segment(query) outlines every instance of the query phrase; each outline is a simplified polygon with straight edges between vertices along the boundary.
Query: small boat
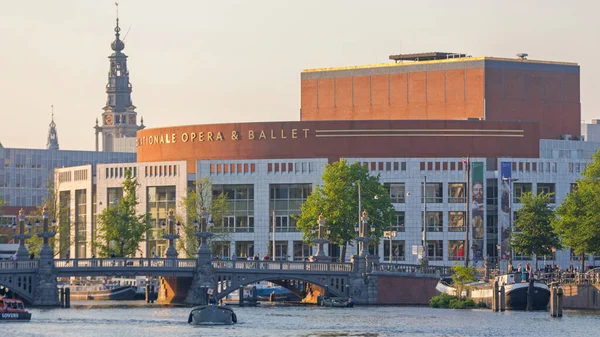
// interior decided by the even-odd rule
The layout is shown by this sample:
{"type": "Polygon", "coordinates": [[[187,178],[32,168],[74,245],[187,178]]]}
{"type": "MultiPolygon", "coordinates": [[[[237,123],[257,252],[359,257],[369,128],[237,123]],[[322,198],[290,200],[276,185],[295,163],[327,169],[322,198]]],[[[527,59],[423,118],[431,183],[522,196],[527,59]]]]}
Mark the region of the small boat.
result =
{"type": "Polygon", "coordinates": [[[226,306],[208,305],[204,305],[202,306],[194,307],[191,311],[188,318],[188,323],[195,325],[229,325],[237,323],[237,319],[236,315],[231,308],[226,306]]]}
{"type": "Polygon", "coordinates": [[[322,299],[320,304],[321,306],[334,307],[353,307],[354,303],[351,298],[346,299],[338,298],[325,298],[327,299],[322,299]]]}
{"type": "Polygon", "coordinates": [[[31,313],[27,311],[22,301],[17,299],[0,298],[0,321],[15,321],[26,322],[30,321],[31,317],[31,313]]]}

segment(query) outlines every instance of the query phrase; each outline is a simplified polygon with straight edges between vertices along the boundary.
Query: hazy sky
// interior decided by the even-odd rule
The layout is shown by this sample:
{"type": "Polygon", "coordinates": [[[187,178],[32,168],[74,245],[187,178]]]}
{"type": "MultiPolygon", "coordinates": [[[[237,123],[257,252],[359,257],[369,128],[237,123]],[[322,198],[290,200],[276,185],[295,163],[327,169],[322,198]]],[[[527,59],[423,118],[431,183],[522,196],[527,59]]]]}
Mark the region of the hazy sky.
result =
{"type": "MultiPolygon", "coordinates": [[[[268,0],[205,1],[195,0],[158,1],[152,0],[120,0],[119,9],[123,36],[132,27],[125,41],[125,52],[128,56],[133,102],[148,127],[192,124],[255,121],[298,120],[300,104],[300,73],[301,69],[389,62],[389,54],[437,51],[462,52],[475,56],[515,57],[515,53],[528,52],[531,59],[577,62],[581,65],[582,119],[600,118],[599,85],[600,72],[599,21],[600,2],[591,0],[424,1],[379,0],[268,0]]],[[[61,149],[93,150],[94,144],[94,124],[105,103],[110,43],[114,40],[115,8],[113,0],[0,0],[0,101],[2,108],[0,119],[0,140],[6,147],[45,148],[51,105],[54,105],[61,149]]]]}

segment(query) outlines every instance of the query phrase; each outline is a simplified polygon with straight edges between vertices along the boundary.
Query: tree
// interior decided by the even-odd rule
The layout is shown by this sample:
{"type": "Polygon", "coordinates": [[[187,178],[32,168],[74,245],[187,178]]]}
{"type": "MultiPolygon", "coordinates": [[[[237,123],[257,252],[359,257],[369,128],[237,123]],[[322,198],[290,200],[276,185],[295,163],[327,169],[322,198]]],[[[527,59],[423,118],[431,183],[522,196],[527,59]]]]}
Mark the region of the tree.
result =
{"type": "Polygon", "coordinates": [[[133,178],[130,168],[125,171],[125,179],[123,183],[123,197],[116,204],[105,209],[97,217],[97,239],[93,246],[99,249],[99,255],[105,257],[113,254],[120,257],[134,256],[139,249],[139,245],[151,228],[147,214],[137,215],[136,207],[139,203],[137,197],[137,189],[139,185],[137,178],[133,178]]]}
{"type": "Polygon", "coordinates": [[[187,196],[183,197],[180,202],[181,207],[185,209],[185,216],[178,219],[182,224],[183,237],[178,242],[178,250],[183,251],[187,258],[195,257],[200,244],[200,239],[194,235],[195,229],[194,220],[202,221],[202,214],[203,210],[209,214],[214,220],[214,227],[212,231],[215,235],[211,238],[210,245],[213,250],[216,242],[228,240],[229,234],[224,226],[223,218],[227,213],[229,208],[227,195],[223,194],[213,194],[213,187],[209,177],[205,177],[196,183],[195,187],[188,189],[187,196]]]}
{"type": "Polygon", "coordinates": [[[552,248],[561,249],[560,241],[557,234],[553,231],[552,222],[555,217],[554,211],[549,205],[552,194],[542,193],[537,195],[527,192],[520,197],[519,201],[523,206],[517,211],[514,225],[515,230],[511,235],[510,246],[517,252],[524,254],[535,254],[536,258],[535,263],[536,270],[538,265],[538,257],[552,254],[552,248]]]}
{"type": "MultiPolygon", "coordinates": [[[[70,222],[68,221],[69,215],[69,207],[68,202],[61,201],[59,197],[58,186],[55,187],[54,179],[50,177],[46,184],[47,196],[42,201],[42,205],[37,205],[36,209],[28,215],[33,217],[32,221],[39,220],[40,226],[39,231],[43,230],[43,207],[46,205],[49,219],[49,227],[52,226],[52,220],[57,220],[58,228],[49,228],[50,231],[54,230],[62,237],[61,244],[57,247],[55,237],[49,238],[49,244],[54,250],[55,256],[61,255],[59,254],[68,250],[70,246],[70,222]]],[[[43,239],[34,234],[31,238],[27,240],[28,249],[30,253],[32,252],[39,256],[39,251],[43,244],[43,239]]]]}
{"type": "Polygon", "coordinates": [[[460,299],[462,296],[462,291],[464,290],[466,283],[475,281],[476,271],[475,267],[469,266],[467,267],[456,264],[451,268],[452,272],[452,280],[455,285],[456,289],[456,297],[460,299]]]}
{"type": "Polygon", "coordinates": [[[356,239],[356,235],[354,227],[359,221],[358,196],[358,185],[360,184],[361,193],[362,209],[367,210],[369,217],[369,225],[375,224],[375,231],[370,234],[368,228],[367,233],[377,240],[382,237],[384,230],[388,230],[395,222],[395,211],[387,190],[379,181],[379,175],[372,176],[366,167],[357,162],[350,165],[344,160],[326,165],[323,177],[323,185],[316,187],[301,208],[301,214],[296,216],[297,222],[296,226],[303,234],[303,240],[309,243],[316,239],[317,232],[312,230],[317,228],[319,215],[323,215],[325,219],[325,232],[328,228],[332,232],[327,239],[332,243],[342,247],[341,259],[345,260],[347,245],[356,239]]]}
{"type": "Polygon", "coordinates": [[[581,269],[585,270],[585,262],[584,258],[586,253],[592,254],[600,252],[600,150],[594,154],[592,163],[589,164],[583,174],[583,177],[577,180],[576,189],[567,195],[566,199],[562,202],[556,210],[558,217],[553,223],[554,228],[564,245],[571,248],[575,253],[582,256],[582,264],[581,269]]]}

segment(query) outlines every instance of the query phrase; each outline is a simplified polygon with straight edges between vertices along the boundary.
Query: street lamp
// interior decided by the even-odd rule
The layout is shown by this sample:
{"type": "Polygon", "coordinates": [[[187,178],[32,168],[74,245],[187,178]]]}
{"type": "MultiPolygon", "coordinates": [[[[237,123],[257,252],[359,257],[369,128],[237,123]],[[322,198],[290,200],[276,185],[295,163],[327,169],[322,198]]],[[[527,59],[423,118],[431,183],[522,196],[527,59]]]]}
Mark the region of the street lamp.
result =
{"type": "MultiPolygon", "coordinates": [[[[19,225],[19,234],[14,235],[14,238],[19,240],[19,245],[16,256],[18,260],[26,260],[28,257],[28,251],[25,245],[25,241],[32,236],[31,231],[32,233],[32,226],[30,222],[27,226],[28,228],[28,234],[25,233],[25,221],[24,210],[20,208],[18,221],[19,225]]],[[[13,223],[13,231],[17,231],[16,230],[17,225],[13,223]]]]}
{"type": "Polygon", "coordinates": [[[168,233],[165,233],[165,227],[166,225],[164,220],[162,224],[163,228],[163,233],[162,238],[169,240],[169,246],[166,253],[166,257],[169,259],[177,259],[178,254],[174,245],[174,240],[180,238],[179,231],[181,224],[178,222],[176,223],[177,227],[177,233],[174,233],[174,229],[175,221],[174,216],[172,208],[169,212],[168,223],[168,233]]]}
{"type": "Polygon", "coordinates": [[[201,243],[199,248],[197,252],[197,257],[203,256],[207,256],[210,258],[212,255],[210,248],[207,243],[207,239],[213,236],[213,233],[209,231],[209,227],[213,226],[214,222],[212,218],[205,208],[202,208],[200,224],[197,219],[194,219],[194,225],[195,231],[194,235],[201,238],[201,243]]]}
{"type": "MultiPolygon", "coordinates": [[[[512,178],[502,177],[502,181],[509,183],[509,207],[508,228],[509,236],[508,240],[511,241],[512,228],[513,206],[513,182],[520,180],[517,178],[512,178]]],[[[507,274],[512,265],[512,249],[509,242],[507,250],[508,261],[507,268],[507,274]]]]}
{"type": "Polygon", "coordinates": [[[552,253],[552,270],[554,270],[555,263],[555,259],[556,247],[552,247],[551,249],[552,253]]]}
{"type": "Polygon", "coordinates": [[[395,237],[396,237],[397,233],[396,231],[385,231],[384,233],[384,237],[387,238],[389,238],[389,262],[391,265],[392,261],[392,238],[395,237]]]}
{"type": "MultiPolygon", "coordinates": [[[[43,238],[43,244],[39,252],[40,259],[44,258],[51,259],[53,258],[54,254],[53,248],[49,244],[49,238],[56,236],[56,231],[51,231],[49,227],[49,217],[46,204],[44,205],[42,214],[43,218],[43,231],[36,234],[39,237],[43,238]]],[[[52,221],[52,229],[55,229],[56,221],[54,218],[52,221]]],[[[40,227],[40,221],[36,219],[36,227],[40,227]]]]}
{"type": "MultiPolygon", "coordinates": [[[[357,236],[356,240],[362,244],[360,254],[361,257],[366,257],[368,253],[369,243],[374,240],[372,237],[367,235],[366,230],[369,218],[368,213],[365,208],[362,213],[361,218],[361,226],[355,224],[355,229],[357,236]],[[366,250],[365,248],[366,245],[366,250]]],[[[370,225],[371,233],[375,233],[375,224],[370,225]]]]}
{"type": "MultiPolygon", "coordinates": [[[[317,252],[315,256],[310,257],[311,262],[315,262],[325,260],[330,260],[328,256],[325,253],[322,245],[329,242],[329,240],[323,238],[323,231],[325,223],[325,219],[323,215],[318,216],[318,229],[316,230],[313,227],[312,231],[314,235],[316,231],[318,231],[317,235],[317,239],[314,239],[312,243],[317,244],[317,252]]],[[[330,229],[327,229],[328,237],[331,233],[330,229]]]]}

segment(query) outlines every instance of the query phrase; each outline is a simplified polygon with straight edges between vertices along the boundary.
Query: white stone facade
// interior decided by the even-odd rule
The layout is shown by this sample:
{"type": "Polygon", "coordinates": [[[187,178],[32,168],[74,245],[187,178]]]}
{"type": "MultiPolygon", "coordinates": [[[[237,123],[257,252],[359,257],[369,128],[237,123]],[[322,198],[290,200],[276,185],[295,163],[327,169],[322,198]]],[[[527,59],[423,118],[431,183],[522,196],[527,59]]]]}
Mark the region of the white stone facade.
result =
{"type": "MultiPolygon", "coordinates": [[[[252,186],[253,190],[251,215],[253,222],[250,231],[246,228],[240,232],[232,229],[228,236],[228,248],[221,254],[229,256],[240,251],[235,242],[252,242],[254,254],[271,255],[272,227],[270,189],[275,185],[311,185],[313,189],[322,182],[322,175],[328,159],[312,159],[218,160],[197,160],[197,174],[187,174],[186,161],[147,163],[115,164],[98,164],[94,171],[91,166],[61,169],[56,170],[58,181],[64,172],[86,171],[84,180],[81,172],[78,180],[62,181],[57,185],[61,191],[71,191],[71,210],[75,209],[75,191],[82,188],[90,191],[87,200],[88,214],[93,214],[91,194],[94,189],[97,196],[97,212],[101,212],[107,205],[107,189],[120,187],[124,178],[123,171],[126,167],[134,170],[140,184],[138,209],[140,213],[147,211],[147,188],[162,186],[175,186],[178,214],[184,214],[178,202],[185,196],[189,182],[208,177],[214,186],[252,186]]],[[[403,230],[398,231],[391,247],[395,249],[401,243],[402,252],[394,252],[391,256],[401,263],[413,264],[418,263],[418,256],[413,254],[416,247],[422,245],[423,235],[422,229],[424,204],[422,200],[424,179],[440,188],[436,196],[428,195],[427,211],[440,216],[441,223],[435,230],[426,232],[426,240],[440,245],[433,249],[435,256],[430,256],[430,265],[450,265],[461,262],[463,254],[449,248],[465,240],[465,230],[453,226],[450,230],[451,216],[466,211],[466,202],[451,196],[450,189],[466,183],[466,167],[464,158],[347,158],[349,163],[360,162],[367,166],[373,175],[380,174],[380,181],[384,184],[394,183],[403,186],[402,197],[397,196],[394,206],[399,214],[403,214],[403,230]]],[[[491,257],[494,262],[497,255],[496,245],[500,243],[500,233],[507,220],[499,215],[500,199],[503,187],[500,170],[503,162],[510,163],[512,178],[519,179],[512,184],[527,184],[535,194],[539,188],[553,189],[557,206],[564,199],[591,159],[590,142],[568,142],[581,145],[571,150],[571,144],[562,145],[553,141],[545,143],[540,149],[551,149],[547,158],[470,158],[470,163],[481,163],[483,170],[483,189],[485,204],[482,215],[483,223],[482,244],[479,255],[491,257]],[[551,150],[555,147],[569,149],[569,158],[562,158],[551,150]]],[[[275,253],[279,258],[298,259],[298,254],[294,252],[294,245],[302,240],[302,233],[294,231],[275,231],[276,247],[285,247],[285,251],[275,253]]],[[[376,250],[383,262],[388,260],[389,239],[381,239],[376,250]]],[[[572,262],[569,250],[556,253],[556,262],[565,268],[572,262]]],[[[87,216],[87,236],[91,240],[92,217],[87,216]]],[[[600,265],[600,257],[589,257],[588,263],[600,265]]],[[[357,251],[355,246],[349,246],[346,255],[346,259],[357,251]]],[[[471,221],[469,237],[473,241],[473,223],[471,221]]],[[[518,210],[521,206],[518,201],[513,204],[513,211],[518,210]]],[[[483,259],[479,258],[475,264],[483,267],[483,259]]],[[[150,255],[149,249],[144,245],[141,250],[150,255]]],[[[84,254],[89,257],[92,251],[88,248],[84,254]]],[[[475,253],[472,249],[469,253],[472,261],[475,253]]],[[[513,198],[518,198],[513,185],[513,198]]],[[[513,264],[521,262],[515,257],[513,264]]],[[[312,255],[317,250],[313,246],[312,255]]],[[[252,254],[245,250],[242,254],[252,254]]],[[[326,252],[331,248],[324,246],[326,252]]]]}

